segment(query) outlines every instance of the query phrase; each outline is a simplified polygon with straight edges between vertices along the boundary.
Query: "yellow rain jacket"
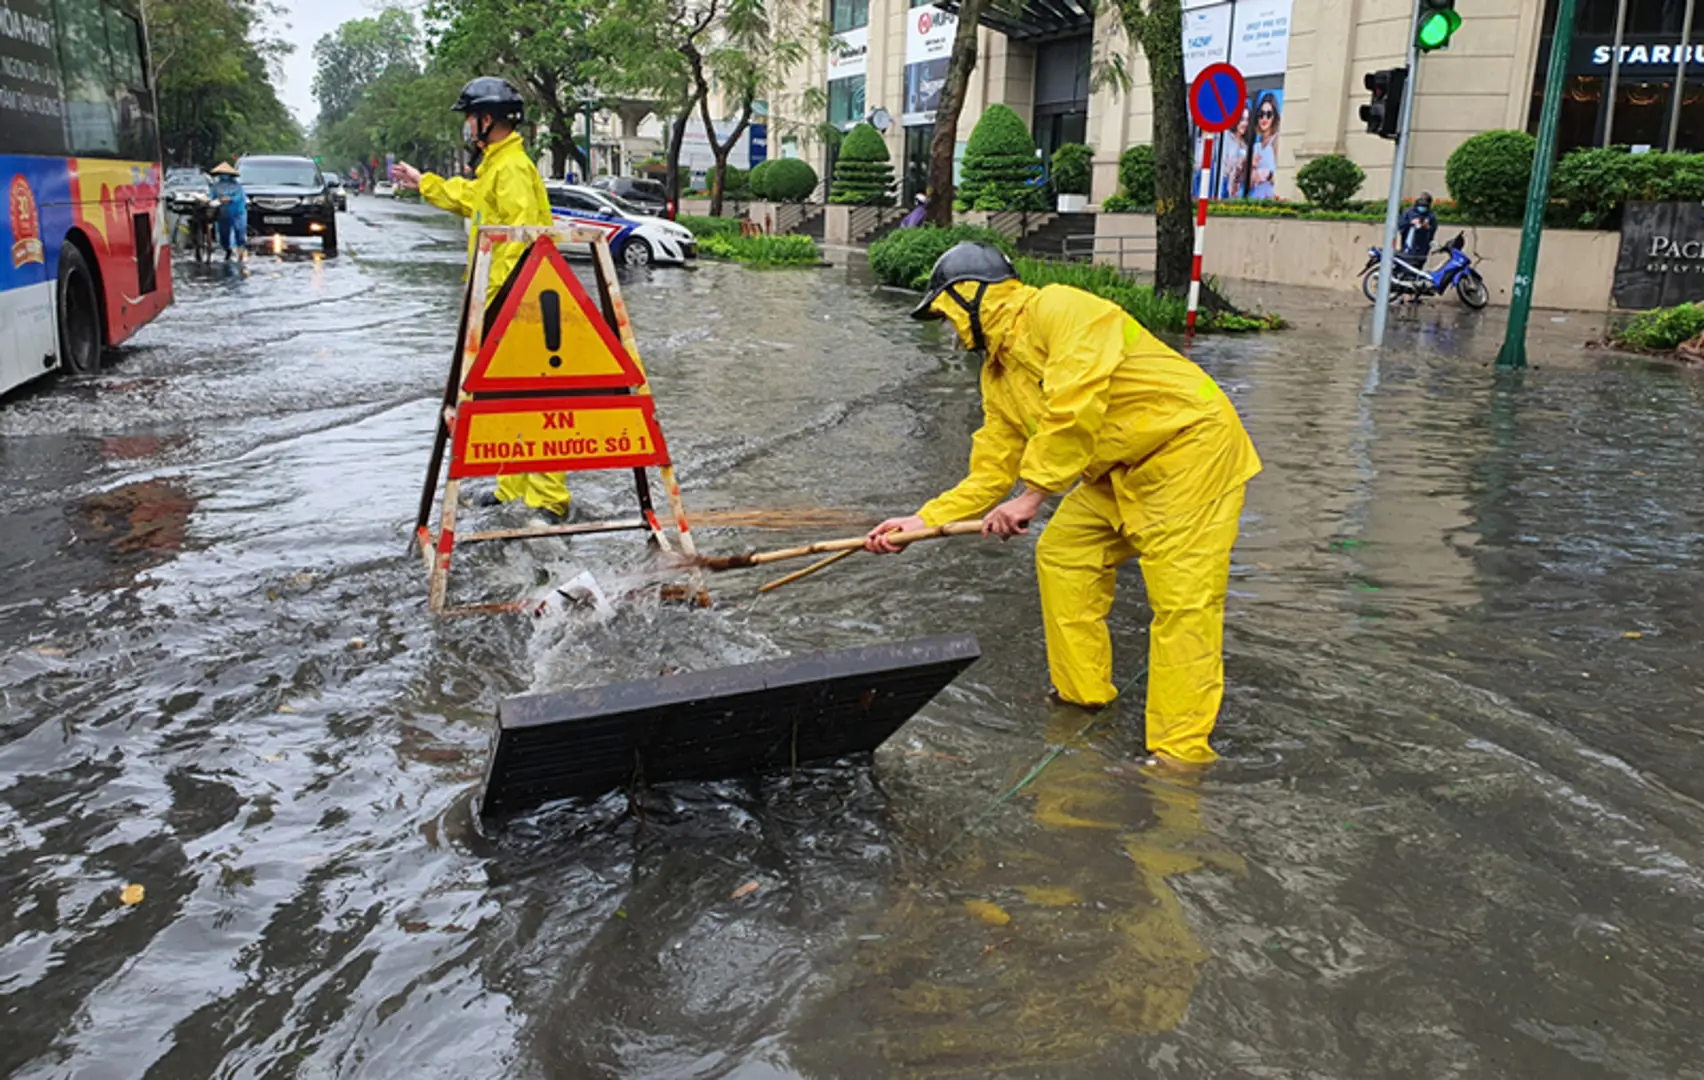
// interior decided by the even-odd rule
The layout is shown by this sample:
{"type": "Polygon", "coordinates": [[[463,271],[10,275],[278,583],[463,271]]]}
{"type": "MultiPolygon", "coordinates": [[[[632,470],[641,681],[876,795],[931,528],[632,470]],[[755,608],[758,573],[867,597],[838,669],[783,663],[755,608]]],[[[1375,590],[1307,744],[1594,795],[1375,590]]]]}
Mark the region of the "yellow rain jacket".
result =
{"type": "MultiPolygon", "coordinates": [[[[483,225],[553,225],[553,217],[542,177],[526,153],[519,133],[512,134],[487,147],[472,181],[461,178],[444,178],[432,173],[422,174],[419,187],[422,197],[431,204],[470,219],[468,258],[470,271],[476,254],[477,229],[483,225]]],[[[504,503],[519,497],[529,506],[565,515],[572,501],[561,473],[507,475],[498,479],[497,498],[504,503]]],[[[521,243],[502,243],[493,247],[487,303],[493,301],[529,246],[521,243]]]]}
{"type": "MultiPolygon", "coordinates": [[[[1223,609],[1244,484],[1261,470],[1258,456],[1226,394],[1201,369],[1162,343],[1118,306],[1076,288],[1056,285],[1039,289],[1008,280],[988,287],[979,309],[988,352],[981,377],[985,422],[974,436],[968,477],[918,511],[928,526],[982,516],[1010,493],[1016,481],[1056,495],[1069,490],[1037,544],[1036,558],[1053,688],[1066,701],[1095,707],[1115,699],[1110,638],[1105,621],[1113,601],[1117,566],[1139,556],[1153,614],[1149,645],[1147,743],[1149,749],[1189,763],[1211,761],[1209,742],[1223,692],[1223,609]]],[[[948,296],[935,303],[967,344],[972,340],[968,314],[948,296]]]]}

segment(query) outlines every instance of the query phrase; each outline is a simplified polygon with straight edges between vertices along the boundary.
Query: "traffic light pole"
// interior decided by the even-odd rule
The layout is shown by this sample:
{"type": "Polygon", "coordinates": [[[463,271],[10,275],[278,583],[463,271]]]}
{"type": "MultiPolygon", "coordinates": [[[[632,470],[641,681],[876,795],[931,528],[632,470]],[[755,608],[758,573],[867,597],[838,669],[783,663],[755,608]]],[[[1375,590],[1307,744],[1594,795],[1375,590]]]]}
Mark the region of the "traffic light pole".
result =
{"type": "Polygon", "coordinates": [[[1496,361],[1497,368],[1525,368],[1527,364],[1525,343],[1544,216],[1548,203],[1549,182],[1554,161],[1567,61],[1572,42],[1575,18],[1576,0],[1559,0],[1522,231],[1522,241],[1512,288],[1510,310],[1504,343],[1496,361]]]}
{"type": "Polygon", "coordinates": [[[1406,59],[1407,73],[1399,114],[1399,122],[1385,222],[1372,334],[1374,348],[1383,347],[1389,309],[1391,284],[1394,266],[1394,243],[1400,209],[1418,70],[1418,35],[1421,0],[1415,0],[1408,34],[1406,59]]]}

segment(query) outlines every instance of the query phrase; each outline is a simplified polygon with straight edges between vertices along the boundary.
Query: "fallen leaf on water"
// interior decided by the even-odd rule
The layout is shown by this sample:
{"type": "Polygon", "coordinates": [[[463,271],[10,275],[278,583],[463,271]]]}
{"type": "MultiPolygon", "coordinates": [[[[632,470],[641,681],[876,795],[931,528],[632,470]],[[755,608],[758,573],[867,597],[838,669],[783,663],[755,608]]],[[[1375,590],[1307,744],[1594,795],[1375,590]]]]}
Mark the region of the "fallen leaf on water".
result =
{"type": "Polygon", "coordinates": [[[142,885],[133,883],[125,886],[120,893],[120,902],[127,906],[133,906],[142,902],[146,891],[142,885]]]}
{"type": "Polygon", "coordinates": [[[731,893],[731,898],[736,900],[755,893],[760,887],[760,882],[753,880],[742,885],[731,893]]]}
{"type": "Polygon", "coordinates": [[[1630,631],[1623,633],[1622,638],[1631,640],[1642,639],[1643,635],[1642,632],[1634,631],[1630,631]]]}
{"type": "Polygon", "coordinates": [[[1272,564],[1264,562],[1257,562],[1255,564],[1258,569],[1265,571],[1270,571],[1276,568],[1272,564]]]}
{"type": "Polygon", "coordinates": [[[1036,886],[1025,887],[1020,890],[1028,903],[1049,907],[1063,907],[1080,903],[1082,899],[1081,895],[1077,890],[1060,886],[1036,886]]]}
{"type": "Polygon", "coordinates": [[[293,714],[298,711],[296,708],[288,704],[282,704],[277,708],[279,713],[293,714]]]}
{"type": "Polygon", "coordinates": [[[347,648],[351,650],[358,650],[364,648],[366,644],[365,639],[360,637],[352,638],[348,643],[347,648]]]}
{"type": "Polygon", "coordinates": [[[66,655],[66,649],[47,645],[35,646],[33,651],[40,655],[50,657],[62,657],[66,655]]]}
{"type": "Polygon", "coordinates": [[[1011,917],[1007,912],[997,905],[990,902],[979,900],[965,900],[964,906],[968,913],[981,921],[994,926],[1004,926],[1010,923],[1011,917]]]}
{"type": "Polygon", "coordinates": [[[270,762],[278,762],[284,760],[284,754],[270,754],[264,756],[263,760],[270,762]]]}

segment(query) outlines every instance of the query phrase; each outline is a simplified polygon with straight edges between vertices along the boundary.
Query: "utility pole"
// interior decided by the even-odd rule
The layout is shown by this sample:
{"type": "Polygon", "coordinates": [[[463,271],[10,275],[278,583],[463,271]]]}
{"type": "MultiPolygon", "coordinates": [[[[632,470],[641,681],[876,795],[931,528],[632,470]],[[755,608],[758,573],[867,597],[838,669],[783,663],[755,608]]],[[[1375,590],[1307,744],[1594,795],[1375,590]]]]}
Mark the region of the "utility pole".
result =
{"type": "Polygon", "coordinates": [[[1619,82],[1621,52],[1623,47],[1626,16],[1629,0],[1619,0],[1616,18],[1610,70],[1607,87],[1604,98],[1605,108],[1604,128],[1601,143],[1602,148],[1607,148],[1612,145],[1612,136],[1619,82]]]}
{"type": "Polygon", "coordinates": [[[1667,152],[1674,153],[1684,94],[1684,87],[1688,50],[1693,22],[1696,0],[1687,0],[1684,15],[1680,47],[1676,51],[1678,57],[1674,84],[1672,104],[1665,148],[1667,152]]]}
{"type": "Polygon", "coordinates": [[[1391,283],[1394,265],[1394,241],[1400,209],[1418,70],[1418,34],[1422,0],[1415,0],[1407,42],[1406,64],[1407,72],[1399,115],[1399,122],[1385,222],[1372,334],[1374,348],[1383,346],[1388,316],[1391,283]]]}
{"type": "Polygon", "coordinates": [[[1556,146],[1561,102],[1566,75],[1567,58],[1572,42],[1575,20],[1576,0],[1559,0],[1547,74],[1536,146],[1522,230],[1522,242],[1515,273],[1505,340],[1495,363],[1498,368],[1525,368],[1527,364],[1525,341],[1530,312],[1534,280],[1556,146]]]}

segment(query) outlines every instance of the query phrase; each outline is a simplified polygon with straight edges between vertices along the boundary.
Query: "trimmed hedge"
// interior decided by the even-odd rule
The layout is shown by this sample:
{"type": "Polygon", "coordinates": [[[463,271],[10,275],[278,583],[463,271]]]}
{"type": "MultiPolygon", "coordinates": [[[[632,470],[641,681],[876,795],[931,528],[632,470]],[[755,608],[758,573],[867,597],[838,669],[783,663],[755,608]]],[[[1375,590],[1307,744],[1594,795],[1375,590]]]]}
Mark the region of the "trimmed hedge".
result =
{"type": "Polygon", "coordinates": [[[956,225],[949,228],[930,226],[900,229],[871,244],[868,250],[869,264],[878,281],[886,285],[916,289],[926,288],[930,272],[942,254],[959,242],[970,241],[993,244],[1011,256],[1016,252],[1010,239],[991,229],[967,225],[956,225]]]}
{"type": "Polygon", "coordinates": [[[1627,202],[1638,200],[1704,202],[1704,156],[1690,153],[1661,153],[1631,154],[1625,146],[1602,149],[1581,149],[1568,154],[1558,162],[1552,178],[1550,217],[1554,224],[1570,227],[1619,229],[1622,209],[1627,202]]]}
{"type": "Polygon", "coordinates": [[[805,200],[816,188],[818,181],[817,172],[807,163],[797,158],[783,158],[764,162],[753,169],[748,181],[748,186],[757,198],[781,202],[799,202],[805,200]]]}
{"type": "MultiPolygon", "coordinates": [[[[1021,280],[1030,285],[1066,284],[1074,286],[1115,302],[1150,330],[1181,331],[1184,327],[1187,304],[1184,299],[1155,294],[1151,287],[1138,284],[1113,267],[1021,257],[1013,261],[1021,280]]],[[[941,254],[962,240],[994,244],[1011,256],[1014,248],[1006,236],[985,228],[961,225],[946,229],[930,226],[899,230],[869,246],[869,263],[878,280],[887,285],[917,289],[926,288],[931,269],[941,254]]],[[[1276,315],[1203,314],[1201,327],[1223,333],[1282,328],[1285,322],[1276,315]]]]}
{"type": "Polygon", "coordinates": [[[886,142],[875,128],[866,121],[855,126],[843,140],[834,166],[832,190],[829,201],[834,204],[893,206],[894,171],[886,142]]]}
{"type": "Polygon", "coordinates": [[[701,240],[700,251],[707,256],[732,260],[755,266],[817,266],[821,261],[821,255],[814,241],[808,236],[790,234],[747,236],[738,235],[737,230],[732,233],[716,233],[701,240]]]}
{"type": "Polygon", "coordinates": [[[1310,161],[1299,170],[1296,177],[1298,186],[1311,202],[1327,210],[1340,210],[1347,207],[1365,181],[1365,172],[1346,156],[1334,154],[1319,157],[1310,161]]]}
{"type": "Polygon", "coordinates": [[[1463,142],[1450,156],[1446,165],[1446,184],[1454,201],[1470,219],[1481,224],[1514,224],[1521,220],[1527,200],[1536,140],[1523,131],[1495,130],[1480,133],[1463,142]]]}
{"type": "Polygon", "coordinates": [[[1043,190],[1038,182],[1041,172],[1036,147],[1027,127],[1017,113],[1008,106],[998,103],[988,107],[976,124],[966,145],[955,206],[960,211],[1038,210],[1044,207],[1043,190]]]}
{"type": "Polygon", "coordinates": [[[1093,147],[1079,143],[1065,143],[1056,149],[1051,160],[1051,183],[1056,194],[1088,196],[1091,191],[1091,165],[1093,157],[1093,147]]]}
{"type": "Polygon", "coordinates": [[[681,215],[676,219],[677,223],[686,228],[701,240],[713,236],[737,236],[740,232],[741,218],[681,215]]]}

